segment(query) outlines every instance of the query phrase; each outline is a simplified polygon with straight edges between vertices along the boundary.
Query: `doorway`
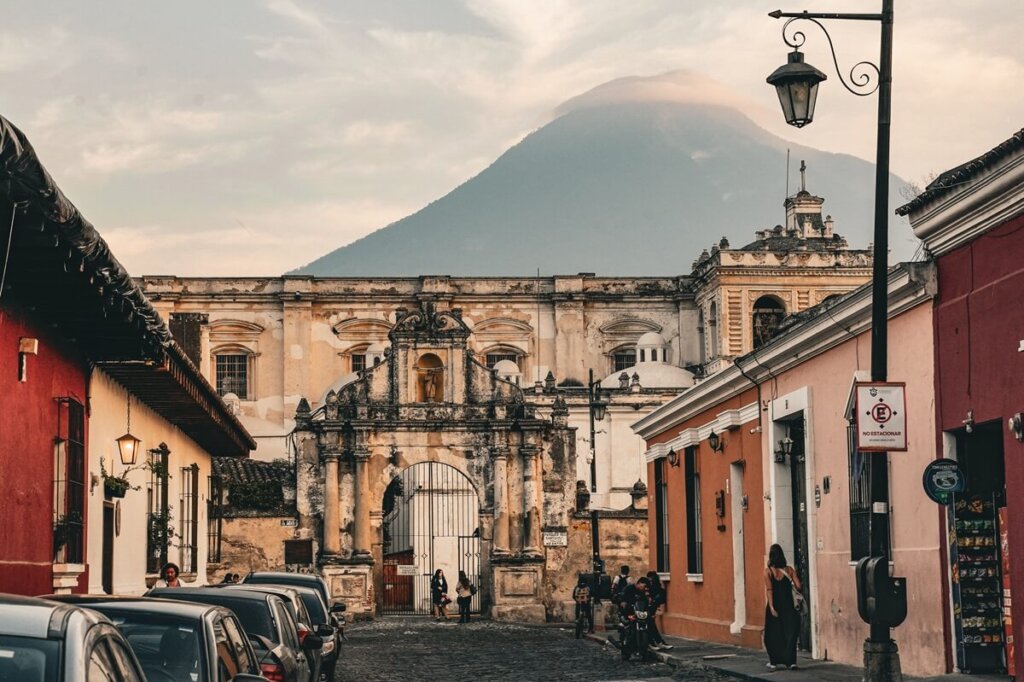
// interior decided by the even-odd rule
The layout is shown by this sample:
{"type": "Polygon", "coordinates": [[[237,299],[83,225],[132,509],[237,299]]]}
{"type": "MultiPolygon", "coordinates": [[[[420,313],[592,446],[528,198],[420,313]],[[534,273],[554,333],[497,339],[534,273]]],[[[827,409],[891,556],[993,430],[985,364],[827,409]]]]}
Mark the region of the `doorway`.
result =
{"type": "Polygon", "coordinates": [[[115,537],[115,504],[107,500],[103,501],[102,522],[102,588],[106,594],[113,594],[114,541],[115,537]]]}
{"type": "Polygon", "coordinates": [[[811,652],[812,645],[811,636],[812,624],[810,615],[812,611],[810,581],[810,563],[812,551],[809,545],[808,520],[809,513],[808,506],[805,435],[805,423],[802,416],[798,419],[787,422],[788,436],[793,442],[790,458],[790,479],[791,489],[793,548],[792,564],[801,582],[804,605],[799,636],[799,648],[811,652]]]}
{"type": "Polygon", "coordinates": [[[966,481],[966,489],[947,507],[951,592],[953,602],[954,646],[957,669],[965,673],[1006,673],[1011,664],[1006,654],[1006,643],[1012,640],[1012,633],[1006,623],[1010,594],[1005,471],[1001,421],[974,426],[971,434],[962,429],[954,435],[956,457],[966,481]]]}
{"type": "Polygon", "coordinates": [[[449,596],[453,599],[459,571],[464,571],[472,584],[478,588],[471,604],[471,611],[479,612],[481,607],[480,576],[480,530],[478,493],[469,478],[455,467],[437,462],[425,462],[409,467],[393,478],[384,494],[382,530],[383,534],[383,587],[381,610],[382,614],[431,614],[431,578],[436,570],[442,570],[447,582],[449,596]]]}

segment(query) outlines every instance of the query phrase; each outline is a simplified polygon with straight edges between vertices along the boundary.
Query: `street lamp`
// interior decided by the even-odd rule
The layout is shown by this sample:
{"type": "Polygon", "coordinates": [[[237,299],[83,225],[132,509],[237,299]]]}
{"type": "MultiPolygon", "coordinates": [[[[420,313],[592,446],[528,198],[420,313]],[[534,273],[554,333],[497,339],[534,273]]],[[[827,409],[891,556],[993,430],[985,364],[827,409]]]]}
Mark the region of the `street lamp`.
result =
{"type": "Polygon", "coordinates": [[[596,492],[596,473],[595,421],[604,421],[609,401],[601,388],[600,381],[595,381],[592,368],[589,372],[588,392],[589,398],[589,416],[590,438],[589,444],[590,454],[591,492],[596,492]]]}
{"type": "Polygon", "coordinates": [[[136,461],[138,451],[141,441],[130,432],[130,405],[131,399],[129,394],[127,405],[127,429],[125,434],[115,439],[122,464],[126,466],[134,465],[136,461]]]}
{"type": "MultiPolygon", "coordinates": [[[[805,43],[805,35],[798,31],[787,37],[787,28],[796,20],[809,21],[822,29],[828,41],[839,80],[848,91],[861,97],[879,91],[878,104],[873,248],[871,378],[875,382],[887,380],[887,282],[889,175],[892,63],[893,11],[894,0],[882,0],[882,11],[878,13],[787,13],[777,10],[770,13],[770,17],[787,19],[782,31],[784,42],[794,49],[786,64],[768,78],[768,82],[776,87],[788,123],[800,127],[812,121],[817,85],[824,80],[824,75],[804,63],[798,49],[805,43]],[[880,57],[877,65],[868,61],[857,62],[849,71],[849,82],[843,77],[831,37],[820,20],[846,20],[879,22],[881,29],[880,57]],[[783,98],[785,88],[789,91],[790,106],[783,98]],[[792,93],[807,99],[795,100],[792,93]]],[[[857,566],[858,607],[863,619],[870,624],[870,635],[864,646],[866,678],[872,680],[901,680],[898,650],[890,635],[890,627],[896,627],[902,619],[879,614],[878,605],[882,599],[892,599],[892,583],[887,570],[875,572],[889,581],[884,587],[865,580],[860,567],[865,564],[888,567],[887,531],[889,524],[888,452],[871,453],[870,478],[872,513],[869,529],[871,557],[857,566]],[[871,592],[870,607],[867,592],[871,592]]]]}

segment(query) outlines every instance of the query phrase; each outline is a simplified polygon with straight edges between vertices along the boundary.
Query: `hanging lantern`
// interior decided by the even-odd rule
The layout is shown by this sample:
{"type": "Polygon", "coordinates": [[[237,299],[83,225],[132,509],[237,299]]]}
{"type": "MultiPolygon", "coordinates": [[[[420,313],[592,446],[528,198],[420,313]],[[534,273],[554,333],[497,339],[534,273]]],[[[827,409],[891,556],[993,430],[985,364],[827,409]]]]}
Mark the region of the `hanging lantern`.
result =
{"type": "Polygon", "coordinates": [[[825,74],[811,65],[804,62],[804,55],[797,49],[789,54],[787,63],[774,71],[766,80],[776,88],[784,114],[787,123],[799,128],[812,122],[819,83],[827,79],[825,74]]]}
{"type": "Polygon", "coordinates": [[[129,394],[127,406],[127,432],[115,440],[116,441],[121,461],[123,465],[128,466],[134,465],[137,459],[137,455],[141,442],[138,438],[133,435],[130,430],[130,396],[129,394]]]}

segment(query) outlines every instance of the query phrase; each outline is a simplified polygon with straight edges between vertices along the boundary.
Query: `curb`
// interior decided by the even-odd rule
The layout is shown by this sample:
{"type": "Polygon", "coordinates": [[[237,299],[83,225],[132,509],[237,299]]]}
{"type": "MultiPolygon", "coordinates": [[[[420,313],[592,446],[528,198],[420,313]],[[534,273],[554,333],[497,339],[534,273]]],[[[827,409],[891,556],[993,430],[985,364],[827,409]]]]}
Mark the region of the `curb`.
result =
{"type": "MultiPolygon", "coordinates": [[[[771,679],[765,677],[724,669],[709,664],[703,660],[699,661],[693,660],[692,665],[706,671],[713,672],[734,679],[758,682],[763,682],[771,679]]],[[[675,669],[684,668],[690,661],[657,651],[652,651],[655,657],[661,662],[675,669]]],[[[602,645],[615,646],[607,637],[589,633],[584,635],[586,639],[602,645]]]]}

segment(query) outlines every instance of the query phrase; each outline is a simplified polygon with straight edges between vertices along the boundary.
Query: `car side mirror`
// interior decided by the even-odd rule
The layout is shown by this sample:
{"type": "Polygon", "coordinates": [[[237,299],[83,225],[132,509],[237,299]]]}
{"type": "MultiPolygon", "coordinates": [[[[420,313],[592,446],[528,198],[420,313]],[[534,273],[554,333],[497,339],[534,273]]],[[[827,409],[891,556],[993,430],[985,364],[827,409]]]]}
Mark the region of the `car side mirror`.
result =
{"type": "Polygon", "coordinates": [[[323,639],[317,635],[309,634],[304,639],[302,643],[302,647],[304,650],[315,651],[323,648],[323,639]]]}
{"type": "Polygon", "coordinates": [[[337,602],[330,607],[330,613],[341,613],[345,612],[347,608],[345,603],[341,602],[337,602]]]}
{"type": "Polygon", "coordinates": [[[316,634],[322,637],[330,637],[334,635],[334,627],[326,623],[324,623],[317,626],[316,634]]]}

